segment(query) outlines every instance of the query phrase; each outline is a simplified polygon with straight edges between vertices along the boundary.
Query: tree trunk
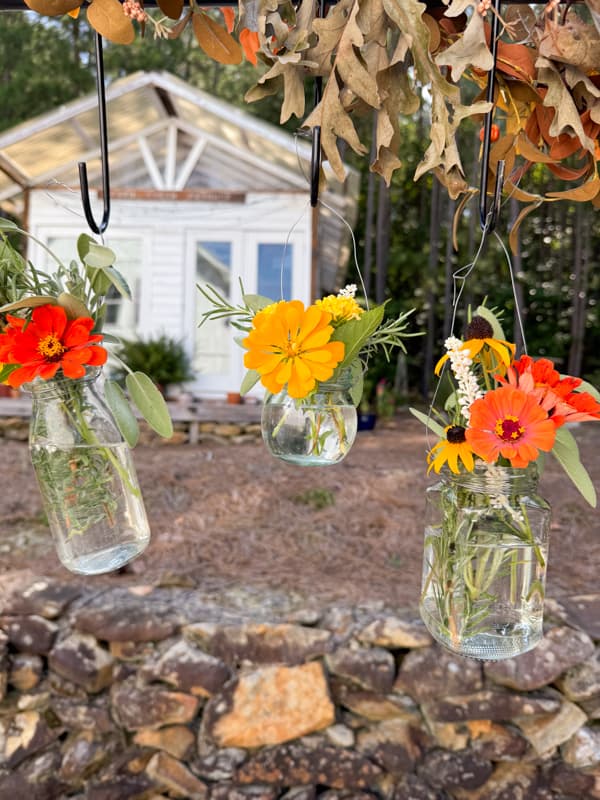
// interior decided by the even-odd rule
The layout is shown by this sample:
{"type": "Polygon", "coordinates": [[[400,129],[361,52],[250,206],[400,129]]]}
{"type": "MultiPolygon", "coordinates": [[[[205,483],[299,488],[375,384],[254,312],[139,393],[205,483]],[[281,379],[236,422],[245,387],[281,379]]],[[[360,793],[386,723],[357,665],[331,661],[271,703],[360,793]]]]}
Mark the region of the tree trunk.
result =
{"type": "Polygon", "coordinates": [[[429,237],[430,245],[428,264],[426,303],[427,314],[426,323],[426,333],[424,367],[422,386],[423,397],[427,399],[429,395],[430,382],[434,364],[435,322],[436,278],[439,255],[440,239],[439,232],[440,224],[440,183],[433,177],[431,194],[430,229],[429,237]]]}
{"type": "Polygon", "coordinates": [[[568,359],[568,374],[576,376],[580,375],[582,366],[587,302],[588,274],[590,257],[591,227],[588,208],[579,202],[576,207],[574,254],[574,261],[573,265],[574,275],[570,336],[571,342],[568,359]]]}
{"type": "MultiPolygon", "coordinates": [[[[375,204],[376,172],[369,170],[367,181],[367,194],[365,220],[363,271],[362,275],[364,284],[364,289],[366,297],[370,297],[371,289],[373,246],[374,231],[373,220],[375,204]]],[[[375,160],[376,144],[377,112],[374,110],[373,115],[372,136],[370,162],[371,164],[375,160]]]]}
{"type": "MultiPolygon", "coordinates": [[[[522,256],[520,238],[520,232],[518,230],[516,240],[516,250],[512,257],[514,280],[515,278],[515,303],[516,305],[513,324],[513,341],[516,345],[516,350],[517,356],[521,355],[524,350],[524,343],[518,320],[517,309],[520,313],[522,322],[524,328],[526,316],[525,300],[523,290],[523,285],[520,277],[523,271],[522,256]]],[[[511,196],[510,203],[510,216],[513,225],[519,213],[519,204],[515,198],[511,196]]]]}
{"type": "Polygon", "coordinates": [[[390,192],[383,178],[380,178],[379,184],[377,218],[376,243],[376,303],[381,305],[385,300],[385,293],[387,277],[387,272],[389,252],[390,230],[390,192]]]}

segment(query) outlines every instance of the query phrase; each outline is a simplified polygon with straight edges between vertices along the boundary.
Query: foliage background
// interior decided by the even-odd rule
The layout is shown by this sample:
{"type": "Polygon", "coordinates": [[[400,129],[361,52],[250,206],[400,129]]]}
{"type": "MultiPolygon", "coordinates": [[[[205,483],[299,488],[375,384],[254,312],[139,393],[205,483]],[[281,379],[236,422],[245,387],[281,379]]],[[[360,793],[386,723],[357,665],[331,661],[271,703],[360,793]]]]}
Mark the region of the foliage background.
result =
{"type": "MultiPolygon", "coordinates": [[[[480,240],[478,212],[474,201],[463,214],[458,230],[459,252],[452,250],[451,225],[455,205],[430,175],[415,183],[412,176],[423,152],[428,125],[426,96],[419,113],[402,124],[404,166],[395,173],[389,190],[380,178],[368,172],[367,159],[359,159],[350,151],[344,155],[362,174],[359,220],[355,229],[359,263],[370,299],[380,302],[390,297],[389,316],[416,306],[412,327],[426,334],[407,341],[408,356],[397,363],[372,365],[374,376],[387,378],[402,395],[431,391],[433,366],[450,331],[453,273],[472,259],[480,240]]],[[[543,205],[521,225],[518,251],[513,260],[529,353],[553,357],[560,369],[600,384],[600,327],[598,317],[600,274],[597,255],[600,251],[600,227],[596,210],[590,205],[563,201],[543,205]]],[[[3,12],[0,19],[0,131],[84,94],[94,89],[92,36],[83,19],[40,20],[38,15],[22,12],[3,12]]],[[[270,98],[247,106],[242,97],[256,79],[256,71],[249,63],[227,68],[205,57],[188,30],[178,40],[154,42],[139,39],[128,47],[106,44],[105,69],[109,80],[139,70],[165,70],[275,124],[279,125],[279,102],[270,98]]],[[[514,304],[505,257],[497,241],[491,237],[465,287],[454,332],[460,335],[466,308],[488,296],[491,307],[504,308],[506,337],[519,341],[519,332],[514,323],[514,304]]],[[[460,149],[471,184],[478,184],[478,122],[467,122],[460,132],[460,149]]],[[[540,192],[555,189],[541,170],[532,169],[520,186],[540,192]]],[[[504,202],[497,229],[505,242],[518,206],[509,199],[504,202]]],[[[373,122],[368,117],[358,122],[367,142],[373,122]]],[[[357,280],[356,269],[351,265],[347,280],[357,280]]],[[[293,132],[298,125],[293,120],[284,127],[293,132]]],[[[308,104],[313,88],[307,85],[308,104]]]]}

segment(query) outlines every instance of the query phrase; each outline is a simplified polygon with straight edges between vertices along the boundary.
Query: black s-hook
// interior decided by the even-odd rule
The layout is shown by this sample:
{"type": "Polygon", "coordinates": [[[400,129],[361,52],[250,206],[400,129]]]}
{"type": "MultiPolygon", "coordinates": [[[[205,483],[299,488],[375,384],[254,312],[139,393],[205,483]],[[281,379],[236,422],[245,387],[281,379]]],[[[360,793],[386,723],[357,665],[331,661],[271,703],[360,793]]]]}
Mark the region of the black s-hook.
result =
{"type": "Polygon", "coordinates": [[[93,232],[100,235],[105,231],[108,225],[110,214],[110,194],[108,152],[107,117],[105,89],[102,38],[100,34],[96,33],[95,38],[96,62],[96,79],[97,87],[101,162],[103,201],[104,204],[102,222],[98,225],[95,221],[92,211],[90,201],[87,168],[86,162],[78,162],[82,203],[87,223],[93,232]]]}
{"type": "MultiPolygon", "coordinates": [[[[491,134],[494,110],[493,106],[485,118],[484,127],[482,160],[480,180],[480,224],[484,233],[493,231],[497,221],[500,208],[504,176],[504,161],[498,161],[494,192],[491,204],[488,209],[487,196],[489,161],[491,145],[491,134]]],[[[493,0],[493,16],[490,35],[491,41],[491,51],[493,62],[488,78],[486,98],[488,102],[493,103],[494,97],[500,18],[500,10],[501,0],[493,0]]]]}
{"type": "MultiPolygon", "coordinates": [[[[313,208],[317,206],[319,197],[319,190],[321,159],[321,126],[314,126],[312,130],[311,172],[310,175],[310,203],[313,208]]],[[[315,79],[314,102],[315,109],[320,102],[322,97],[322,77],[318,75],[315,79]]],[[[324,17],[324,0],[320,0],[317,10],[318,17],[324,17]]]]}

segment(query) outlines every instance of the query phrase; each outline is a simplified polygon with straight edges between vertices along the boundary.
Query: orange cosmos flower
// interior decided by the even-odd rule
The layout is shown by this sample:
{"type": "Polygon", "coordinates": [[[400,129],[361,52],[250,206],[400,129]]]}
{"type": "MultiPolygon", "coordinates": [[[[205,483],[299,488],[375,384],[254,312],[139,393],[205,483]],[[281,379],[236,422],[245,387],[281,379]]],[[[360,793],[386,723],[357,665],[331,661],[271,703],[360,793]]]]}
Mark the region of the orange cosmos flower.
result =
{"type": "Polygon", "coordinates": [[[279,393],[287,383],[288,394],[295,399],[305,398],[315,387],[316,382],[328,380],[344,356],[344,343],[330,340],[333,330],[331,323],[331,314],[312,305],[305,309],[301,300],[279,302],[256,314],[253,320],[253,328],[241,344],[248,350],[244,357],[244,363],[247,368],[260,372],[262,384],[273,394],[279,393]]]}
{"type": "Polygon", "coordinates": [[[466,432],[466,439],[475,453],[489,463],[494,463],[500,455],[510,460],[511,466],[520,468],[537,459],[540,449],[547,452],[552,449],[555,440],[556,428],[546,411],[538,404],[536,397],[511,386],[503,386],[488,393],[471,404],[470,426],[466,432]]]}
{"type": "Polygon", "coordinates": [[[69,321],[65,311],[61,306],[45,305],[34,309],[29,323],[24,319],[7,315],[8,324],[0,337],[0,362],[20,365],[6,380],[10,386],[17,387],[38,377],[47,380],[53,378],[60,368],[67,378],[79,378],[85,375],[85,365],[97,366],[106,363],[107,351],[95,343],[102,341],[102,335],[89,335],[95,323],[91,317],[82,317],[69,321]]]}

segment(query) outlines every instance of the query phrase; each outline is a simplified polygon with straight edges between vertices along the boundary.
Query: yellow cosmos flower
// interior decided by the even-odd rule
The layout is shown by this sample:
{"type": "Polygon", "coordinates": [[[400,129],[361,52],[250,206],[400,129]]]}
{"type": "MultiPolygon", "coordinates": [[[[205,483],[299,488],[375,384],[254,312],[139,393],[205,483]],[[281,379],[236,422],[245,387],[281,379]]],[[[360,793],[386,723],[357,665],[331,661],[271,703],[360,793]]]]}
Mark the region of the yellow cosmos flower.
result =
{"type": "Polygon", "coordinates": [[[242,343],[248,351],[243,358],[246,368],[257,370],[261,376],[261,382],[271,393],[276,394],[287,384],[288,395],[297,399],[305,398],[315,387],[316,382],[328,380],[344,356],[344,343],[330,340],[334,329],[331,325],[331,314],[311,304],[306,310],[302,301],[292,300],[273,304],[255,315],[252,329],[242,343]]]}
{"type": "Polygon", "coordinates": [[[365,312],[358,304],[354,297],[346,295],[329,295],[315,302],[315,304],[318,308],[331,314],[333,324],[354,319],[358,319],[365,312]]]}
{"type": "Polygon", "coordinates": [[[461,426],[449,426],[445,428],[445,438],[439,441],[432,449],[428,455],[428,473],[433,468],[436,473],[439,473],[442,466],[447,462],[450,470],[456,474],[460,474],[459,460],[462,462],[466,470],[470,472],[474,467],[473,451],[465,436],[465,429],[461,426]]]}

